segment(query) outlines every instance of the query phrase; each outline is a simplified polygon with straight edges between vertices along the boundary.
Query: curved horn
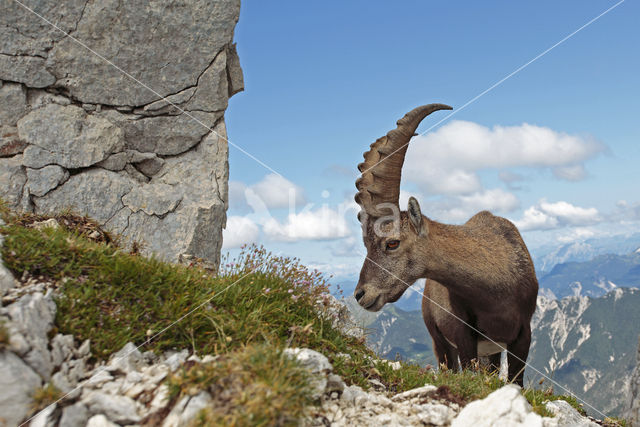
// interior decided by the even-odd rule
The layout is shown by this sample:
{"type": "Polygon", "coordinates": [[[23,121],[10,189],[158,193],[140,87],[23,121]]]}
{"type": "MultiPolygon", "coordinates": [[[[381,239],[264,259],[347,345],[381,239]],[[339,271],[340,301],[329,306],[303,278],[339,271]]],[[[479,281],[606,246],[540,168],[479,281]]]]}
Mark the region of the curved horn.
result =
{"type": "Polygon", "coordinates": [[[418,107],[407,113],[404,117],[397,121],[397,128],[389,132],[384,136],[378,139],[370,146],[370,150],[364,153],[364,162],[359,164],[358,169],[363,175],[355,181],[358,192],[355,197],[356,201],[367,214],[373,217],[379,217],[384,214],[376,207],[383,202],[398,205],[399,199],[401,172],[409,142],[420,122],[432,112],[440,110],[452,110],[450,106],[442,104],[431,104],[418,107]]]}

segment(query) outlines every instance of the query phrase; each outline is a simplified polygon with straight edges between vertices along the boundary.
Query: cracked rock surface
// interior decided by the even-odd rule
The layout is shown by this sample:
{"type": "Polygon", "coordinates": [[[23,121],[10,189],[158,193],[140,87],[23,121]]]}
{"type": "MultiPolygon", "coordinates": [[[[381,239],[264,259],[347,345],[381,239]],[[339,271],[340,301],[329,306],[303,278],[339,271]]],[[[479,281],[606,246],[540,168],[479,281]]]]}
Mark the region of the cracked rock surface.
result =
{"type": "Polygon", "coordinates": [[[0,120],[0,195],[11,207],[42,214],[69,208],[97,219],[107,230],[121,234],[125,245],[139,239],[143,252],[174,262],[185,253],[218,264],[227,203],[228,152],[224,113],[230,96],[243,90],[243,76],[232,35],[239,15],[240,0],[200,1],[115,1],[73,0],[62,2],[50,0],[26,0],[23,5],[9,1],[0,16],[0,120]],[[59,31],[35,14],[49,20],[59,31]]]}

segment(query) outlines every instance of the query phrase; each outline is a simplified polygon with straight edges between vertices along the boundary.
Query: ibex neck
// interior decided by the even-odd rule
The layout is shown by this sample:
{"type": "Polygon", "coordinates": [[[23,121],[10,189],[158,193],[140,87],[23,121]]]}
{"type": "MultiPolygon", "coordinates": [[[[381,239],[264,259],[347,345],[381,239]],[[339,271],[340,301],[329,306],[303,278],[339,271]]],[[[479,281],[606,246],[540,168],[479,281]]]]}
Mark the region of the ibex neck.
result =
{"type": "Polygon", "coordinates": [[[482,255],[477,253],[480,244],[466,228],[462,226],[448,225],[428,220],[428,232],[424,242],[423,252],[425,256],[425,277],[435,280],[452,289],[471,287],[476,283],[482,280],[482,269],[478,264],[482,255]]]}

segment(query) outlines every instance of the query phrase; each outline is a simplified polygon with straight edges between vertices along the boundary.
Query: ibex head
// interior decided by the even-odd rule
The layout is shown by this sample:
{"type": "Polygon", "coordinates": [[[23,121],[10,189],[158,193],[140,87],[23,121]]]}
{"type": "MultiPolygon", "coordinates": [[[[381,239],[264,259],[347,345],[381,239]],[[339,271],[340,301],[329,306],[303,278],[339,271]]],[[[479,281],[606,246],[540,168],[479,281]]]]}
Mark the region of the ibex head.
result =
{"type": "Polygon", "coordinates": [[[364,243],[367,250],[367,257],[363,265],[354,295],[361,306],[370,311],[378,311],[388,302],[394,302],[401,297],[406,288],[424,274],[421,260],[420,247],[429,232],[421,213],[419,204],[415,198],[410,198],[407,211],[400,211],[399,202],[401,171],[409,141],[420,123],[426,116],[435,111],[453,108],[442,104],[431,104],[416,108],[408,113],[396,123],[398,127],[373,143],[370,150],[364,153],[364,162],[357,165],[362,175],[356,182],[357,192],[355,199],[361,208],[358,217],[362,225],[364,243]]]}

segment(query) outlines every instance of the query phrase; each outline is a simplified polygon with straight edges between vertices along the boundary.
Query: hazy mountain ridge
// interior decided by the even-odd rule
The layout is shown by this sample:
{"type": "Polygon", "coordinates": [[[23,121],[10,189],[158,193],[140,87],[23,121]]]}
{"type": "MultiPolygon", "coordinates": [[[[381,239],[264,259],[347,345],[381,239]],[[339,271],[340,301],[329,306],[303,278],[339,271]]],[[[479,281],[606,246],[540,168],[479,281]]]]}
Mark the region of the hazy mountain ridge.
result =
{"type": "Polygon", "coordinates": [[[567,243],[559,246],[555,245],[548,245],[530,251],[539,277],[551,272],[557,264],[572,262],[581,262],[588,261],[600,255],[609,254],[624,255],[635,251],[640,248],[640,233],[636,233],[629,235],[618,235],[592,238],[581,241],[567,243]]]}
{"type": "Polygon", "coordinates": [[[539,278],[540,289],[546,289],[545,296],[561,298],[571,295],[581,295],[599,297],[618,287],[634,287],[640,285],[640,252],[634,252],[622,255],[616,254],[607,254],[599,255],[588,261],[557,264],[549,273],[539,278]]]}

